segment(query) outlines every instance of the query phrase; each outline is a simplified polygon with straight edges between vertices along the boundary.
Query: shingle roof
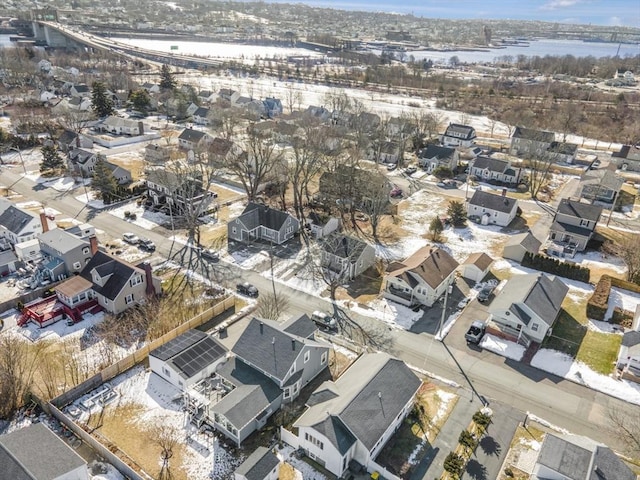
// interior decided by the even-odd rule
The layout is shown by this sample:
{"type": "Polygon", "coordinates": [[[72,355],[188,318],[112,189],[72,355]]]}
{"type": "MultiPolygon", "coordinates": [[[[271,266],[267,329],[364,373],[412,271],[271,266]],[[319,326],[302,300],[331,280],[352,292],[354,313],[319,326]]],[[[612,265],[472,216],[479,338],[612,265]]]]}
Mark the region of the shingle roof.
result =
{"type": "Polygon", "coordinates": [[[592,230],[588,228],[573,225],[561,222],[554,221],[550,227],[550,232],[569,233],[573,235],[581,236],[587,238],[591,237],[592,230]]]}
{"type": "Polygon", "coordinates": [[[473,127],[465,125],[450,123],[445,132],[444,136],[453,136],[456,138],[462,138],[457,135],[453,135],[456,133],[464,135],[463,139],[470,140],[476,137],[475,130],[473,127]]]}
{"type": "Polygon", "coordinates": [[[455,149],[453,148],[437,146],[438,145],[430,145],[425,149],[423,149],[418,152],[418,158],[426,159],[430,159],[435,158],[439,160],[450,158],[454,155],[455,149]]]}
{"type": "Polygon", "coordinates": [[[178,138],[181,140],[192,142],[198,142],[207,135],[206,133],[198,130],[187,128],[182,131],[178,138]]]}
{"type": "Polygon", "coordinates": [[[406,272],[411,272],[424,280],[432,289],[436,289],[459,265],[457,261],[447,252],[440,248],[435,248],[428,246],[424,246],[404,261],[392,264],[388,267],[393,269],[388,272],[388,276],[400,277],[414,287],[415,280],[406,272]]]}
{"type": "Polygon", "coordinates": [[[521,138],[529,140],[533,140],[541,142],[550,143],[555,140],[555,134],[551,132],[540,130],[531,129],[519,126],[515,128],[513,135],[514,138],[521,138]]]}
{"type": "Polygon", "coordinates": [[[557,210],[558,213],[592,221],[598,221],[602,212],[602,207],[600,206],[567,199],[562,199],[557,210]]]}
{"type": "Polygon", "coordinates": [[[63,476],[67,473],[87,464],[86,462],[61,439],[42,423],[37,423],[5,435],[0,436],[0,464],[2,472],[0,476],[7,479],[16,480],[52,480],[63,476]]]}
{"type": "Polygon", "coordinates": [[[48,246],[63,254],[75,249],[81,248],[89,245],[88,240],[84,240],[69,232],[59,228],[55,228],[39,235],[38,238],[40,243],[48,246]]]}
{"type": "Polygon", "coordinates": [[[490,267],[494,260],[490,256],[483,252],[475,253],[469,255],[469,257],[465,260],[464,264],[474,265],[482,271],[484,271],[490,267]]]}
{"type": "Polygon", "coordinates": [[[15,254],[12,250],[5,250],[7,251],[0,252],[0,266],[4,266],[14,262],[17,262],[18,260],[17,256],[15,254]]]}
{"type": "Polygon", "coordinates": [[[516,199],[479,190],[476,190],[469,202],[469,204],[504,213],[511,213],[517,206],[517,201],[516,199]]]}
{"type": "Polygon", "coordinates": [[[516,245],[520,245],[528,251],[533,252],[538,252],[542,243],[530,232],[526,232],[509,237],[504,247],[516,245]]]}
{"type": "Polygon", "coordinates": [[[553,141],[548,150],[552,152],[559,153],[567,155],[573,155],[577,152],[578,145],[570,143],[564,142],[559,142],[553,141]]]}
{"type": "Polygon", "coordinates": [[[193,116],[203,117],[206,118],[209,113],[210,109],[205,107],[200,107],[194,112],[193,116]]]}
{"type": "Polygon", "coordinates": [[[510,168],[510,165],[508,161],[498,159],[490,157],[478,156],[472,163],[473,168],[476,168],[484,170],[488,170],[494,172],[502,173],[506,173],[506,170],[510,168]]]}
{"type": "MultiPolygon", "coordinates": [[[[324,382],[331,385],[338,396],[328,395],[326,401],[314,404],[296,421],[295,426],[303,426],[312,427],[321,432],[342,452],[353,444],[353,437],[357,438],[370,451],[407,404],[412,400],[421,383],[417,377],[402,361],[395,359],[384,353],[363,354],[334,382],[324,382]]],[[[327,389],[324,384],[320,389],[327,389]]]]}
{"type": "Polygon", "coordinates": [[[279,231],[291,215],[284,211],[273,209],[261,204],[250,202],[242,213],[238,218],[247,228],[252,229],[260,225],[268,228],[272,230],[279,231]]]}
{"type": "Polygon", "coordinates": [[[68,298],[72,298],[76,295],[92,288],[92,282],[84,278],[79,275],[75,275],[55,287],[56,292],[58,292],[68,297],[68,298]]]}
{"type": "Polygon", "coordinates": [[[103,287],[93,283],[93,290],[103,296],[113,301],[124,287],[135,271],[144,276],[144,271],[120,259],[100,251],[98,251],[81,271],[80,275],[86,279],[92,282],[92,272],[95,268],[101,277],[110,276],[103,287]]]}
{"type": "Polygon", "coordinates": [[[270,450],[265,447],[258,447],[235,471],[235,473],[243,476],[248,480],[264,480],[269,474],[280,462],[277,456],[270,450]]]}
{"type": "Polygon", "coordinates": [[[77,137],[78,135],[74,132],[70,130],[65,129],[58,139],[59,143],[67,145],[74,141],[77,137]]]}
{"type": "Polygon", "coordinates": [[[0,214],[0,225],[7,229],[9,231],[17,235],[21,235],[28,224],[37,217],[37,215],[19,208],[11,204],[5,211],[0,214]]]}
{"type": "Polygon", "coordinates": [[[342,258],[349,258],[354,263],[362,254],[369,244],[357,238],[337,232],[334,232],[320,239],[320,244],[323,250],[327,252],[342,258]]]}
{"type": "Polygon", "coordinates": [[[611,190],[618,191],[624,183],[624,179],[617,175],[613,171],[606,169],[599,169],[597,170],[587,170],[582,176],[580,180],[583,186],[583,188],[593,186],[591,187],[598,188],[603,187],[611,190]]]}
{"type": "Polygon", "coordinates": [[[517,304],[523,304],[538,315],[547,325],[552,326],[561,308],[562,303],[568,291],[568,287],[557,277],[553,277],[540,273],[534,273],[514,276],[510,278],[491,304],[490,311],[509,310],[521,319],[523,323],[528,324],[530,317],[517,304]]]}
{"type": "Polygon", "coordinates": [[[221,413],[239,430],[265,411],[270,404],[282,394],[280,388],[270,379],[238,358],[232,358],[218,368],[217,373],[228,381],[235,385],[235,388],[211,408],[214,413],[221,413]]]}
{"type": "Polygon", "coordinates": [[[294,317],[282,325],[284,331],[293,335],[295,335],[301,338],[311,338],[318,328],[316,324],[311,319],[308,315],[303,314],[298,317],[294,317]]]}

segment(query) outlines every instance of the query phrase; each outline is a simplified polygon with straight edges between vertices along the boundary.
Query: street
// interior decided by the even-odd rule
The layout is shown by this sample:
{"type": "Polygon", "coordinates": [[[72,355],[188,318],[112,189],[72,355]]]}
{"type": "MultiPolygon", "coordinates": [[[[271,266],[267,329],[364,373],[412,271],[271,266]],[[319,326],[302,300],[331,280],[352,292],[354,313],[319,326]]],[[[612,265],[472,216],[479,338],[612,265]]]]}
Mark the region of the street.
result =
{"type": "MultiPolygon", "coordinates": [[[[615,449],[622,449],[619,436],[608,428],[607,410],[613,407],[629,410],[640,408],[622,401],[528,366],[500,357],[489,352],[472,349],[455,340],[440,342],[425,330],[417,333],[392,328],[378,320],[343,311],[354,321],[372,335],[378,348],[386,350],[412,366],[439,377],[452,380],[475,395],[483,397],[489,401],[496,400],[523,412],[529,412],[574,433],[588,436],[605,443],[615,449]]],[[[61,193],[52,189],[34,188],[35,184],[30,180],[21,176],[21,167],[1,166],[0,184],[9,185],[27,200],[37,201],[68,216],[90,223],[114,239],[126,232],[149,238],[157,244],[156,256],[168,256],[172,243],[167,231],[149,231],[101,211],[95,211],[74,199],[72,194],[61,193]]],[[[271,290],[271,281],[258,273],[241,269],[236,265],[224,260],[210,264],[214,276],[231,288],[238,279],[252,283],[263,293],[271,290]]],[[[277,290],[288,297],[290,316],[315,310],[331,311],[334,307],[329,300],[297,290],[276,281],[277,290]]]]}

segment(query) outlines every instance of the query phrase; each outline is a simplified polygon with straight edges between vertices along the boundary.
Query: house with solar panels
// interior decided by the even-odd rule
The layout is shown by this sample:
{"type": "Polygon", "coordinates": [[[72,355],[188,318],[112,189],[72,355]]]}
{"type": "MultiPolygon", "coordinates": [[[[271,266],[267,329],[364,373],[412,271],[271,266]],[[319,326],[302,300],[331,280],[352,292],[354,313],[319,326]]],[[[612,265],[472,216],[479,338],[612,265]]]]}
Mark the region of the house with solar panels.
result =
{"type": "Polygon", "coordinates": [[[185,333],[152,351],[149,356],[151,370],[183,391],[184,406],[191,422],[199,427],[206,423],[239,445],[253,432],[263,427],[267,421],[282,405],[297,398],[303,387],[328,366],[329,347],[285,329],[275,322],[253,318],[230,351],[203,332],[193,330],[185,333]]]}

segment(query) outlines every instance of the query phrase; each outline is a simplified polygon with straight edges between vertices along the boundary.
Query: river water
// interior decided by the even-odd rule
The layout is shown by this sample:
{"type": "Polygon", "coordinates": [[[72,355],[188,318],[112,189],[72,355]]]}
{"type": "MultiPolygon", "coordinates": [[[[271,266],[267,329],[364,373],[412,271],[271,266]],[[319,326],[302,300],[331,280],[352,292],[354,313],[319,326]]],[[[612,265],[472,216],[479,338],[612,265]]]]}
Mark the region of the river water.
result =
{"type": "MultiPolygon", "coordinates": [[[[487,49],[487,51],[413,51],[407,52],[406,56],[413,55],[415,59],[429,59],[438,63],[446,62],[455,55],[462,62],[472,63],[485,62],[494,62],[498,57],[510,56],[515,60],[518,55],[533,56],[555,56],[572,55],[576,57],[592,56],[598,58],[618,55],[623,58],[630,56],[640,55],[640,44],[624,44],[597,42],[585,42],[577,40],[555,40],[546,39],[529,42],[526,46],[508,46],[504,48],[487,49]]],[[[265,58],[280,57],[295,55],[303,55],[316,56],[320,53],[300,48],[288,48],[207,42],[194,42],[171,40],[156,40],[119,38],[117,41],[142,48],[158,50],[164,52],[170,52],[220,58],[240,58],[249,59],[257,57],[265,58]]],[[[0,35],[0,47],[10,46],[9,35],[0,35]]]]}

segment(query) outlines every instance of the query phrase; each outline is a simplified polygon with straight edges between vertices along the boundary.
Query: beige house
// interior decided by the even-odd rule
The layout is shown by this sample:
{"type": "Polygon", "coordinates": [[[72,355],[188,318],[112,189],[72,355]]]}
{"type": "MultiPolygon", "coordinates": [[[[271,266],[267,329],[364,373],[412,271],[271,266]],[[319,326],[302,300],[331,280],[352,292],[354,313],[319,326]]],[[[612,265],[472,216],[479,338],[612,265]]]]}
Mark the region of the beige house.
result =
{"type": "Polygon", "coordinates": [[[474,253],[469,256],[462,265],[462,276],[469,280],[479,282],[483,280],[490,271],[490,268],[494,261],[490,256],[483,252],[479,253],[474,253]]]}

